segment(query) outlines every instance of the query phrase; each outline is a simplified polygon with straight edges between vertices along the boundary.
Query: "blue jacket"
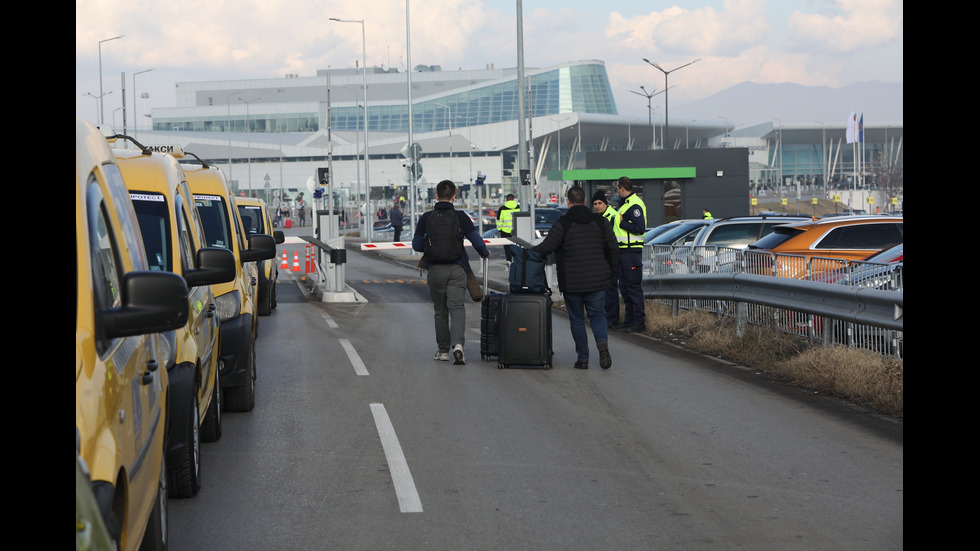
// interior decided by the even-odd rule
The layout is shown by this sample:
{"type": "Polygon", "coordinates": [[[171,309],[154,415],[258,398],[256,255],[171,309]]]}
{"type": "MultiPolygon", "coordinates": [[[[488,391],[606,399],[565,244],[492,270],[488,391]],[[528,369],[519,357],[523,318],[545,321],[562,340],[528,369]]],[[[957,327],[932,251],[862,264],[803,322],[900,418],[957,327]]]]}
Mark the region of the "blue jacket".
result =
{"type": "MultiPolygon", "coordinates": [[[[468,215],[461,211],[455,211],[460,221],[461,239],[465,236],[471,243],[481,257],[488,257],[490,253],[488,248],[468,215]]],[[[428,211],[421,215],[412,240],[412,247],[414,251],[424,252],[424,238],[426,234],[426,222],[432,211],[428,211]]],[[[465,246],[463,254],[456,262],[468,272],[470,271],[467,254],[465,246]]],[[[435,204],[433,210],[440,209],[453,209],[452,203],[441,201],[435,204]]],[[[431,264],[426,259],[426,268],[431,264]]]]}
{"type": "Polygon", "coordinates": [[[403,215],[401,211],[397,206],[390,213],[390,222],[392,226],[403,226],[403,215]]]}

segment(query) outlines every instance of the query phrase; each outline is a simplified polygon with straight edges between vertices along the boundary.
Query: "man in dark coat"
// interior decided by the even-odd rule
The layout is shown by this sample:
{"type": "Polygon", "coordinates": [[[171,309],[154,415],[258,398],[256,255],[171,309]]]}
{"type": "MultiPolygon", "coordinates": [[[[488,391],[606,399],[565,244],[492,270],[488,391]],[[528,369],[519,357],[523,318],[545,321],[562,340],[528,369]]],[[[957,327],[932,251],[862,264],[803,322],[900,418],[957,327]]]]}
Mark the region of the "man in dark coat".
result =
{"type": "Polygon", "coordinates": [[[543,242],[531,249],[544,255],[556,252],[556,261],[560,291],[563,295],[569,318],[572,336],[575,342],[577,359],[573,367],[580,369],[588,369],[589,351],[588,337],[585,327],[585,314],[587,313],[600,358],[600,366],[604,369],[611,367],[611,358],[608,348],[607,323],[605,312],[605,291],[615,280],[619,248],[612,227],[601,215],[593,213],[585,203],[585,193],[581,187],[572,187],[566,193],[569,210],[553,224],[543,242]]]}

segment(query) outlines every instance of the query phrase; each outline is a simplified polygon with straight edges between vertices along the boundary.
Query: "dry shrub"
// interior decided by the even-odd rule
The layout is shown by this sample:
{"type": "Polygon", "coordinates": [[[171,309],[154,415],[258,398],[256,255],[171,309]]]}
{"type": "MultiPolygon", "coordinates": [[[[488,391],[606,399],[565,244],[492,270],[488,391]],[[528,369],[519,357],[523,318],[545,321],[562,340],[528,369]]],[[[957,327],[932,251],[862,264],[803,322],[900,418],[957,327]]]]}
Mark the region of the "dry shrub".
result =
{"type": "Polygon", "coordinates": [[[903,412],[903,361],[885,357],[869,351],[842,347],[817,347],[786,361],[774,368],[778,374],[801,386],[859,402],[885,413],[902,416],[903,412]]]}
{"type": "Polygon", "coordinates": [[[827,348],[818,343],[767,327],[749,326],[741,338],[736,334],[734,321],[720,318],[708,312],[685,310],[671,317],[669,305],[647,301],[647,332],[653,335],[704,353],[764,371],[775,377],[814,391],[825,393],[864,404],[882,413],[901,416],[903,411],[903,361],[884,357],[870,351],[840,347],[827,348]]]}

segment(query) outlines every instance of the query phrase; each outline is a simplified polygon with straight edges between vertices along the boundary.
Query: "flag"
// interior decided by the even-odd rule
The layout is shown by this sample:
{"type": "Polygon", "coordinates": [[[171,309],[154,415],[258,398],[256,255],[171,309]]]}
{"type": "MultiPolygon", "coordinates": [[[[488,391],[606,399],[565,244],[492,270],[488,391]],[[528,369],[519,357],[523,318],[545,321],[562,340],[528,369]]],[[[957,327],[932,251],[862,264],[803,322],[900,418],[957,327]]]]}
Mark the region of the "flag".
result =
{"type": "Polygon", "coordinates": [[[858,123],[857,128],[858,133],[856,142],[860,143],[864,143],[863,124],[863,112],[858,123]]]}
{"type": "Polygon", "coordinates": [[[846,143],[855,143],[855,134],[857,122],[857,118],[856,113],[852,112],[847,120],[846,127],[846,143]]]}

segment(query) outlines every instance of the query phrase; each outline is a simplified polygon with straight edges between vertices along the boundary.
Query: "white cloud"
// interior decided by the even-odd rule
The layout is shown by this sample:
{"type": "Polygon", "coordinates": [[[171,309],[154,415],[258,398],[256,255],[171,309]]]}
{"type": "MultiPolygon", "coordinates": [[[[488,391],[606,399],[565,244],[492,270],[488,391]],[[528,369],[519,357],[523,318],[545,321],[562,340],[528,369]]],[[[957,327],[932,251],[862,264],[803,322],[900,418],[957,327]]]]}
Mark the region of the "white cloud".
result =
{"type": "Polygon", "coordinates": [[[789,17],[788,22],[789,29],[784,38],[785,48],[794,51],[806,51],[828,53],[849,53],[876,48],[901,39],[903,34],[903,0],[835,0],[829,13],[805,13],[795,10],[789,17]]]}
{"type": "Polygon", "coordinates": [[[701,7],[691,10],[673,6],[663,11],[627,18],[614,11],[609,18],[609,27],[605,35],[612,37],[622,36],[625,43],[634,49],[648,52],[673,53],[691,55],[731,55],[765,40],[772,30],[765,17],[766,2],[762,0],[726,0],[721,11],[711,7],[701,7]]]}

